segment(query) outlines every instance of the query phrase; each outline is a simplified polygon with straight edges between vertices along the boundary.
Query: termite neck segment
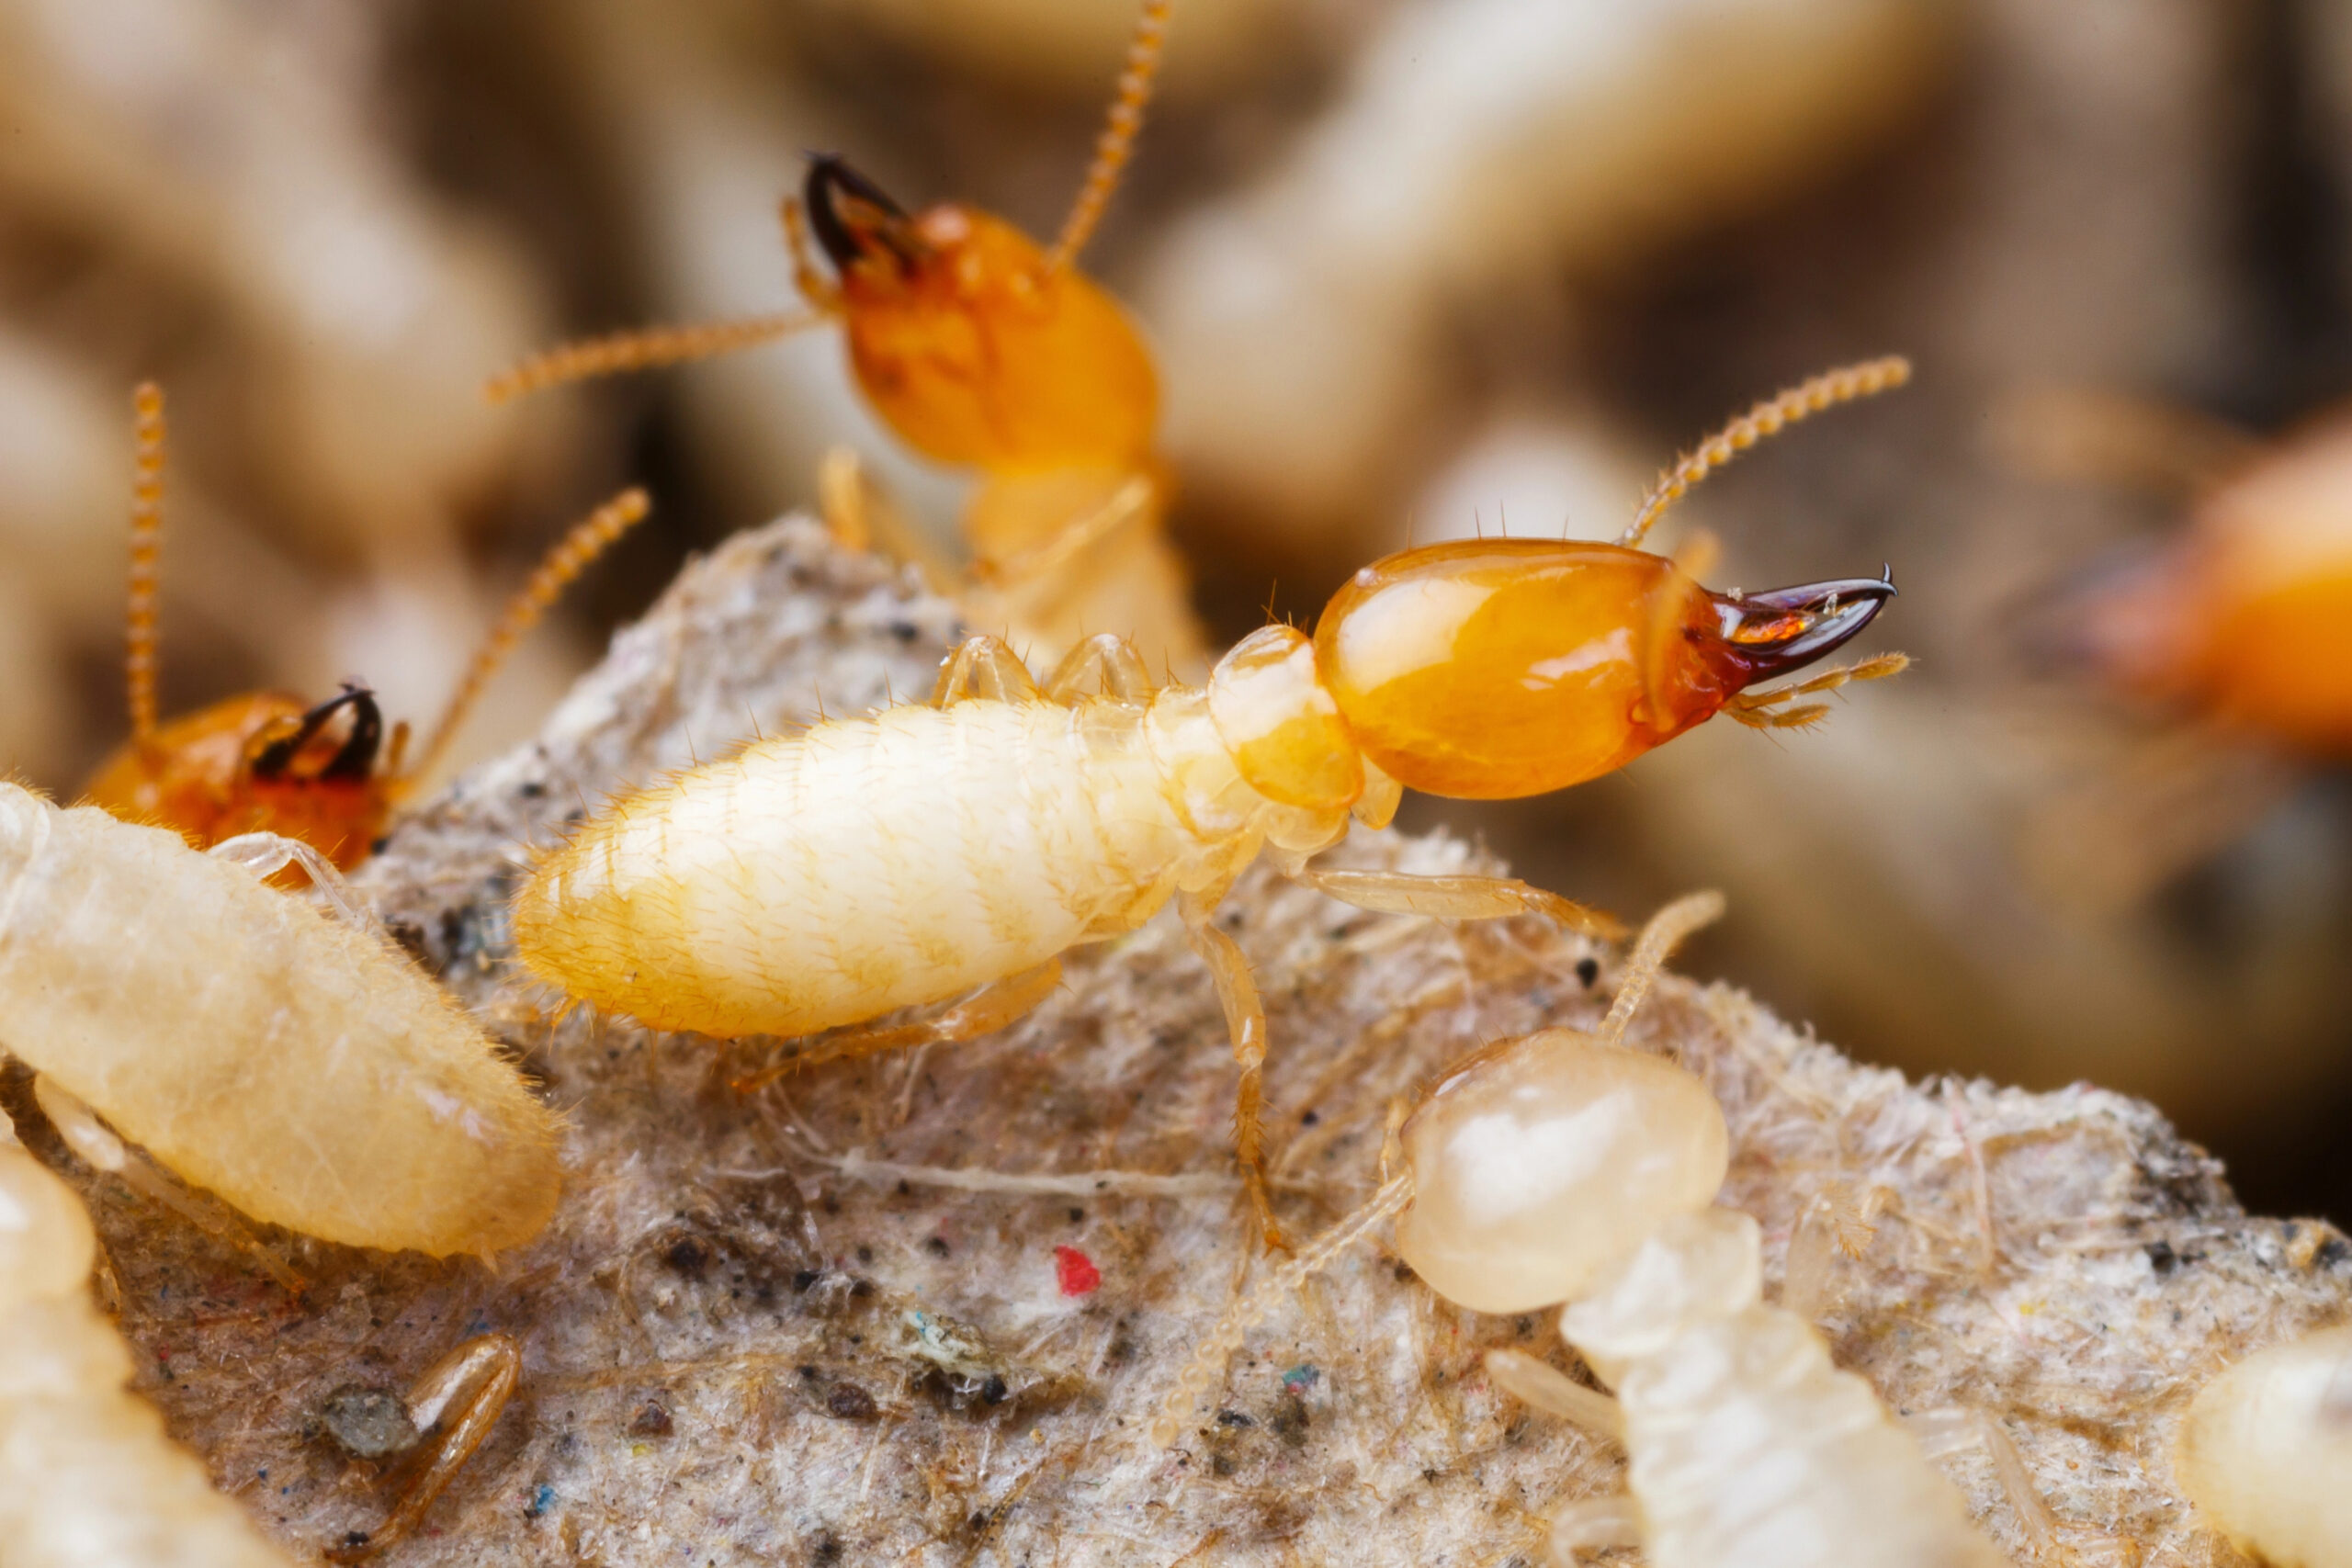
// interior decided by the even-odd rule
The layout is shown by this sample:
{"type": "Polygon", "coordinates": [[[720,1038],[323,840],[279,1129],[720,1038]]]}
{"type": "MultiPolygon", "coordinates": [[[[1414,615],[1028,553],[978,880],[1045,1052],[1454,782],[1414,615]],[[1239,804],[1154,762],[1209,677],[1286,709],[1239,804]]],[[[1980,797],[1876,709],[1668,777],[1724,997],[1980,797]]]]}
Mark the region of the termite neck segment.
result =
{"type": "Polygon", "coordinates": [[[1724,653],[1751,684],[1799,669],[1835,651],[1864,629],[1896,592],[1890,573],[1882,577],[1834,580],[1747,594],[1710,593],[1724,653]]]}
{"type": "Polygon", "coordinates": [[[1734,1316],[1760,1301],[1760,1233],[1754,1218],[1719,1206],[1668,1216],[1647,1236],[1599,1270],[1582,1299],[1568,1303],[1561,1314],[1560,1331],[1614,1385],[1626,1364],[1657,1355],[1700,1326],[1734,1316]]]}
{"type": "Polygon", "coordinates": [[[901,270],[917,265],[923,247],[907,213],[879,187],[834,153],[811,153],[804,186],[804,200],[812,231],[837,270],[845,274],[859,261],[888,259],[901,270]]]}

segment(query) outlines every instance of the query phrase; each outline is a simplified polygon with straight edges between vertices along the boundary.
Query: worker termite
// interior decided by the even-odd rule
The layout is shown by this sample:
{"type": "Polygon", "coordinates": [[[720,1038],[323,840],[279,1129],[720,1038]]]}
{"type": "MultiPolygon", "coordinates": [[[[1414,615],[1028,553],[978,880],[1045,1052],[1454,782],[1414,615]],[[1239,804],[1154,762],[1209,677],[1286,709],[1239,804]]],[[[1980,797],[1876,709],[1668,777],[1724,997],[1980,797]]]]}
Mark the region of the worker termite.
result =
{"type": "Polygon", "coordinates": [[[1001,641],[971,637],[944,665],[933,699],[768,739],[615,803],[538,863],[512,906],[520,962],[576,998],[661,1027],[721,1036],[822,1034],[788,1061],[794,1066],[1001,1028],[1051,991],[1065,950],[1131,931],[1172,899],[1216,984],[1239,1065],[1237,1154],[1264,1235],[1280,1238],[1264,1188],[1260,1121],[1266,1021],[1246,958],[1212,917],[1226,890],[1262,850],[1283,875],[1359,908],[1466,919],[1538,913],[1591,931],[1614,925],[1564,898],[1508,879],[1317,869],[1309,859],[1345,838],[1351,819],[1385,826],[1406,786],[1463,799],[1544,794],[1608,773],[1719,712],[1758,727],[1808,723],[1818,707],[1781,708],[1790,697],[1899,670],[1899,655],[1770,691],[1747,688],[1826,655],[1862,629],[1894,592],[1891,581],[1855,578],[1748,595],[1710,593],[1666,558],[1633,547],[1666,504],[1731,454],[1804,413],[1898,383],[1906,367],[1892,359],[1830,373],[1760,406],[1672,470],[1621,542],[1460,541],[1407,551],[1364,568],[1329,601],[1314,637],[1283,625],[1257,631],[1223,658],[1204,688],[1153,685],[1132,645],[1100,635],[1067,657],[1041,688],[1001,641]],[[944,1011],[909,1023],[864,1021],[962,996],[944,1011]]]}
{"type": "Polygon", "coordinates": [[[285,1568],[287,1560],[261,1538],[236,1505],[214,1491],[199,1461],[167,1439],[155,1410],[130,1392],[131,1352],[97,1310],[86,1287],[97,1255],[90,1217],[74,1193],[26,1151],[5,1115],[0,1115],[0,1522],[9,1562],[30,1568],[74,1568],[105,1563],[170,1563],[185,1568],[285,1568]]]}
{"type": "Polygon", "coordinates": [[[2321,1330],[2245,1358],[2206,1385],[2196,1396],[2179,1430],[2174,1456],[2175,1472],[2201,1516],[2242,1551],[2281,1568],[2346,1568],[2352,1563],[2352,1496],[2344,1484],[2352,1469],[2352,1326],[2321,1330]]]}
{"type": "Polygon", "coordinates": [[[333,893],[341,882],[321,855],[296,840],[252,836],[198,853],[172,832],[122,822],[96,807],[61,809],[30,791],[0,782],[0,1044],[42,1077],[45,1103],[84,1102],[175,1174],[256,1218],[328,1240],[392,1250],[487,1255],[529,1240],[551,1216],[560,1183],[556,1121],[455,1001],[376,935],[263,884],[290,855],[333,893]]]}
{"type": "MultiPolygon", "coordinates": [[[[1634,948],[1606,1021],[1593,1033],[1557,1027],[1481,1048],[1450,1072],[1402,1127],[1404,1170],[1323,1239],[1251,1290],[1195,1354],[1151,1428],[1161,1448],[1170,1444],[1256,1316],[1392,1213],[1402,1258],[1436,1294],[1476,1312],[1518,1314],[1565,1302],[1558,1331],[1616,1393],[1612,1402],[1521,1350],[1493,1351],[1486,1365],[1497,1385],[1624,1447],[1630,1495],[1570,1501],[1553,1517],[1551,1554],[1565,1568],[1585,1550],[1636,1544],[1657,1568],[1999,1568],[2007,1560],[1971,1523],[1964,1499],[1921,1450],[1986,1443],[2007,1479],[2024,1475],[2006,1436],[1986,1416],[1944,1410],[1898,1425],[1861,1379],[1835,1368],[1822,1335],[1794,1313],[1761,1303],[1760,1233],[1752,1217],[1712,1205],[1728,1166],[1729,1135],[1721,1109],[1701,1077],[1667,1059],[1626,1048],[1622,1038],[1673,945],[1722,913],[1721,896],[1702,893],[1660,910],[1634,948]]],[[[2040,1532],[2048,1527],[2030,1485],[2013,1496],[2040,1532]]]]}
{"type": "MultiPolygon", "coordinates": [[[[853,374],[870,406],[909,446],[927,458],[981,472],[962,522],[972,559],[968,600],[974,615],[1012,626],[1049,660],[1109,624],[1124,626],[1154,663],[1188,671],[1206,665],[1181,563],[1159,530],[1169,487],[1154,451],[1159,393],[1151,355],[1125,310],[1075,265],[1109,203],[1143,122],[1173,0],[1145,0],[1124,73],[1086,179],[1054,243],[1043,247],[1004,220],[962,203],[941,203],[911,215],[836,155],[812,156],[800,198],[782,205],[795,281],[808,309],[733,321],[617,334],[560,347],[525,362],[488,384],[493,401],[588,377],[668,365],[745,346],[831,320],[842,323],[853,374]],[[835,271],[827,280],[808,251],[810,232],[835,271]]],[[[872,519],[879,502],[853,471],[834,471],[825,486],[828,522],[856,541],[889,535],[872,519]]]]}
{"type": "Polygon", "coordinates": [[[577,574],[648,512],[647,497],[634,488],[612,499],[565,535],[513,599],[481,646],[413,766],[403,766],[408,726],[397,724],[379,769],[385,729],[374,695],[367,687],[347,682],[337,695],[314,705],[277,692],[234,696],[168,723],[158,723],[156,608],[165,408],[160,387],[145,382],[136,391],[138,453],[133,510],[126,661],[131,735],[87,780],[83,798],[126,819],[171,827],[201,849],[242,834],[266,830],[300,840],[347,870],[368,856],[393,810],[439,763],[474,702],[513,647],[577,574]]]}

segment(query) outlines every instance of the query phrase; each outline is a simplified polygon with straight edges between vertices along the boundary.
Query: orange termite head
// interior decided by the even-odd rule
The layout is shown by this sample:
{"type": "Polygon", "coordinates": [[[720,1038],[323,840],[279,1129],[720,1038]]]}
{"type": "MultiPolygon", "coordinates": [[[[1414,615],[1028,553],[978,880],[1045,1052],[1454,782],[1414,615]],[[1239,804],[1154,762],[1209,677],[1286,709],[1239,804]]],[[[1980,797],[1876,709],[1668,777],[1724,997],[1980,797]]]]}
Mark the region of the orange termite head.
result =
{"type": "Polygon", "coordinates": [[[387,819],[398,780],[376,768],[385,734],[380,712],[369,689],[347,682],[336,696],[312,705],[281,694],[254,694],[231,698],[160,727],[150,737],[127,741],[95,773],[85,791],[87,801],[126,818],[166,825],[204,847],[247,831],[270,830],[306,841],[345,870],[364,860],[387,819]]]}
{"type": "Polygon", "coordinates": [[[1365,759],[1408,787],[1456,798],[1508,798],[1545,793],[1601,775],[1711,716],[1748,687],[1822,658],[1857,635],[1895,592],[1890,579],[1845,579],[1741,596],[1708,592],[1665,558],[1620,546],[1572,541],[1459,541],[1405,551],[1363,569],[1329,601],[1314,637],[1316,668],[1348,732],[1365,759]]]}
{"type": "Polygon", "coordinates": [[[833,154],[812,154],[802,193],[810,230],[838,273],[841,310],[854,369],[867,398],[902,439],[934,459],[999,471],[1035,471],[1094,467],[1131,469],[1149,453],[1157,417],[1158,384],[1148,352],[1120,306],[1074,267],[1057,265],[1035,241],[1001,219],[962,204],[940,204],[910,216],[871,181],[833,154]]]}

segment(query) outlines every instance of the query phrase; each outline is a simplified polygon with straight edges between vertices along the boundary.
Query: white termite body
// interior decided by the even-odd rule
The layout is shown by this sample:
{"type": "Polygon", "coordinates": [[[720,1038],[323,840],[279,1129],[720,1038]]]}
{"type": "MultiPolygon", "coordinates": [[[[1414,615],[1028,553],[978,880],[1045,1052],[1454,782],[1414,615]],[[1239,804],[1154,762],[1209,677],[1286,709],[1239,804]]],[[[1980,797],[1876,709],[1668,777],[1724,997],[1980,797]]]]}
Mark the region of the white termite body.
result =
{"type": "Polygon", "coordinates": [[[133,1369],[129,1348],[98,1312],[87,1289],[96,1247],[88,1215],[73,1191],[35,1161],[0,1116],[0,1543],[11,1568],[286,1568],[287,1560],[259,1536],[237,1506],[213,1490],[201,1462],[165,1438],[158,1413],[127,1389],[133,1369]]]}
{"type": "Polygon", "coordinates": [[[95,808],[62,809],[16,785],[0,784],[0,1045],[88,1106],[178,1176],[254,1217],[335,1242],[432,1254],[492,1253],[535,1235],[552,1213],[560,1184],[555,1121],[455,1000],[372,933],[323,916],[230,861],[191,850],[174,833],[123,823],[95,808]]]}
{"type": "Polygon", "coordinates": [[[2318,1331],[2245,1358],[2206,1385],[2192,1403],[2176,1442],[2175,1471],[2203,1519],[2227,1535],[2241,1550],[2279,1568],[2352,1568],[2352,1325],[2318,1331]]]}
{"type": "Polygon", "coordinates": [[[799,1035],[949,998],[1047,963],[1074,945],[1133,931],[1178,892],[1224,886],[1253,857],[1270,829],[1302,849],[1318,848],[1345,831],[1345,810],[1312,820],[1251,792],[1217,743],[1200,692],[1170,688],[1150,702],[967,699],[944,707],[909,704],[773,739],[621,802],[545,863],[514,904],[516,941],[526,964],[574,995],[651,1025],[722,1035],[799,1035]]]}
{"type": "Polygon", "coordinates": [[[1181,1378],[1152,1433],[1165,1447],[1239,1341],[1249,1319],[1386,1213],[1404,1207],[1396,1235],[1402,1258],[1437,1294],[1473,1311],[1518,1314],[1565,1302],[1559,1331],[1617,1393],[1613,1403],[1521,1351],[1493,1352],[1487,1367],[1499,1386],[1623,1444],[1630,1495],[1571,1501],[1555,1517],[1551,1550],[1564,1568],[1584,1549],[1638,1544],[1654,1568],[2005,1568],[2007,1560],[1971,1524],[1965,1501],[1860,1378],[1835,1369],[1821,1334],[1792,1313],[1760,1303],[1760,1237],[1752,1218],[1711,1205],[1728,1167],[1728,1127],[1705,1083],[1678,1064],[1623,1047],[1621,1035],[1675,942],[1721,914],[1721,897],[1705,893],[1668,907],[1642,935],[1599,1032],[1554,1028],[1478,1050],[1440,1085],[1401,1129],[1407,1172],[1246,1297],[1181,1378]]]}

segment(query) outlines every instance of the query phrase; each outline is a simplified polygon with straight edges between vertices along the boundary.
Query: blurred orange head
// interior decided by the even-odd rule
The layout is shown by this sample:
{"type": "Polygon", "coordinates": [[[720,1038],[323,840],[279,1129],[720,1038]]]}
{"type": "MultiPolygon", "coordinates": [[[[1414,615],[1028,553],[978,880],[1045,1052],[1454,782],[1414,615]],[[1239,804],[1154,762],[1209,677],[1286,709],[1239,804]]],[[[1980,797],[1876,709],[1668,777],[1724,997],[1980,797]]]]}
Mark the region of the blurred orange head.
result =
{"type": "Polygon", "coordinates": [[[1133,324],[1112,298],[1072,266],[1051,267],[1042,248],[1011,224],[967,205],[941,204],[912,217],[837,156],[812,157],[803,194],[810,228],[838,271],[851,362],[865,394],[900,437],[932,458],[998,471],[1136,466],[1149,455],[1156,424],[1159,389],[1151,358],[1133,324]]]}
{"type": "Polygon", "coordinates": [[[1546,793],[1606,773],[1709,717],[1742,690],[1824,657],[1860,632],[1894,591],[1891,581],[1855,578],[1737,597],[1708,592],[1664,558],[1620,546],[1576,541],[1489,540],[1453,542],[1408,550],[1364,568],[1329,601],[1314,636],[1316,666],[1361,754],[1408,787],[1455,798],[1508,798],[1546,793]]]}
{"type": "Polygon", "coordinates": [[[243,833],[267,830],[305,841],[346,871],[365,859],[384,829],[396,781],[375,769],[384,728],[373,694],[366,687],[346,684],[337,696],[311,706],[283,694],[254,694],[231,698],[164,725],[144,740],[129,740],[107,760],[85,785],[85,800],[117,816],[172,829],[203,848],[243,833]]]}

